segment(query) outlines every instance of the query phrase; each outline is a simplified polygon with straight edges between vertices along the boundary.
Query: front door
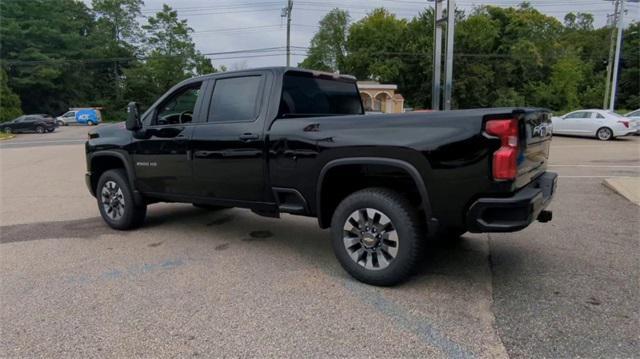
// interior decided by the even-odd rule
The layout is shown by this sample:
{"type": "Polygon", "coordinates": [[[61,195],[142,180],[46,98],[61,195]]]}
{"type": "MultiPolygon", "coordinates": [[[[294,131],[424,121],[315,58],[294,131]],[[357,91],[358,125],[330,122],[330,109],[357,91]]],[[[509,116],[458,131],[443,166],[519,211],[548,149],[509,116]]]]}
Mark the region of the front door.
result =
{"type": "Polygon", "coordinates": [[[265,140],[263,136],[264,109],[267,101],[264,97],[267,75],[259,72],[254,74],[219,77],[209,85],[213,87],[206,107],[206,121],[194,127],[192,142],[195,188],[197,188],[200,196],[218,200],[227,200],[245,202],[261,202],[265,200],[265,140]]]}
{"type": "Polygon", "coordinates": [[[199,105],[201,101],[201,92],[202,82],[198,82],[187,85],[176,90],[151,111],[150,118],[145,118],[144,128],[133,136],[136,140],[134,146],[133,164],[136,172],[136,186],[142,193],[159,193],[173,195],[188,195],[193,194],[192,165],[189,143],[194,128],[194,120],[200,117],[199,105]]]}

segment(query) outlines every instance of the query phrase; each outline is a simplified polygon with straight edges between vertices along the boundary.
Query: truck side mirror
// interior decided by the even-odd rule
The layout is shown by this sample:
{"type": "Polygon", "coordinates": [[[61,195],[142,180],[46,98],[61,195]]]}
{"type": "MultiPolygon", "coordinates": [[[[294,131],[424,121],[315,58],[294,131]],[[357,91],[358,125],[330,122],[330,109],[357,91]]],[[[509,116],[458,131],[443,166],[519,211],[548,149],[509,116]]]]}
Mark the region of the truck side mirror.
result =
{"type": "Polygon", "coordinates": [[[134,102],[130,102],[127,107],[127,112],[126,129],[130,131],[136,131],[142,128],[142,125],[140,119],[139,107],[138,103],[134,102]]]}

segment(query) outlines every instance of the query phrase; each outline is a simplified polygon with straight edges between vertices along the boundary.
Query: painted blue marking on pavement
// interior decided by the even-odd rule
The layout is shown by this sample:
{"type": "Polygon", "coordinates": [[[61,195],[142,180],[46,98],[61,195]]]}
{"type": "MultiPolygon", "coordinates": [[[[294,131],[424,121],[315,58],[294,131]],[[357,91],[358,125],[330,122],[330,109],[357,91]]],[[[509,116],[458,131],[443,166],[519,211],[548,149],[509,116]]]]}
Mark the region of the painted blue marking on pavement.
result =
{"type": "Polygon", "coordinates": [[[378,293],[366,286],[347,279],[345,283],[346,288],[356,295],[363,301],[372,306],[384,314],[392,318],[402,327],[418,335],[424,341],[428,344],[435,347],[451,358],[474,358],[473,353],[467,350],[441,333],[431,324],[425,321],[413,317],[408,314],[401,308],[386,299],[378,293]]]}

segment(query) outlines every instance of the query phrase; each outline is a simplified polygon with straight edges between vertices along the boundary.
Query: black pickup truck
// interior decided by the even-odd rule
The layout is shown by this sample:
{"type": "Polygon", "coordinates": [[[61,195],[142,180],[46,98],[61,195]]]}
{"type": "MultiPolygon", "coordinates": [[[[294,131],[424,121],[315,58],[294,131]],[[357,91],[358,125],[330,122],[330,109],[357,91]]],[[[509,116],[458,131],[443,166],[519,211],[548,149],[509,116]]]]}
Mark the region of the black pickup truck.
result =
{"type": "Polygon", "coordinates": [[[407,277],[420,259],[421,249],[427,238],[455,238],[466,232],[509,232],[521,230],[536,220],[548,222],[552,212],[545,210],[555,192],[557,175],[546,171],[551,135],[550,112],[537,108],[496,108],[424,113],[365,115],[354,77],[290,68],[280,67],[212,74],[183,81],[171,89],[141,115],[135,102],[129,105],[127,122],[91,130],[86,147],[87,170],[86,182],[106,223],[116,229],[131,229],[143,224],[147,205],[157,202],[182,202],[212,210],[233,207],[248,208],[260,215],[276,217],[283,213],[317,217],[320,228],[331,228],[332,245],[338,260],[351,275],[364,282],[380,285],[392,285],[407,277]]]}

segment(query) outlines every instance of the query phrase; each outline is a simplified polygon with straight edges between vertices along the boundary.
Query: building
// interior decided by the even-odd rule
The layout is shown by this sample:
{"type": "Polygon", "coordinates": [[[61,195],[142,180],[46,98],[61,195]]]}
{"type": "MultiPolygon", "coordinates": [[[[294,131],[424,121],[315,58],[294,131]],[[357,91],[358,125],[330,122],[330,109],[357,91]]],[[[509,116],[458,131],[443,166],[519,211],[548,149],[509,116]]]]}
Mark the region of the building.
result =
{"type": "Polygon", "coordinates": [[[402,95],[396,92],[397,90],[397,85],[393,84],[383,84],[373,81],[358,81],[358,86],[365,111],[370,112],[393,113],[400,113],[404,112],[404,99],[402,95]]]}

